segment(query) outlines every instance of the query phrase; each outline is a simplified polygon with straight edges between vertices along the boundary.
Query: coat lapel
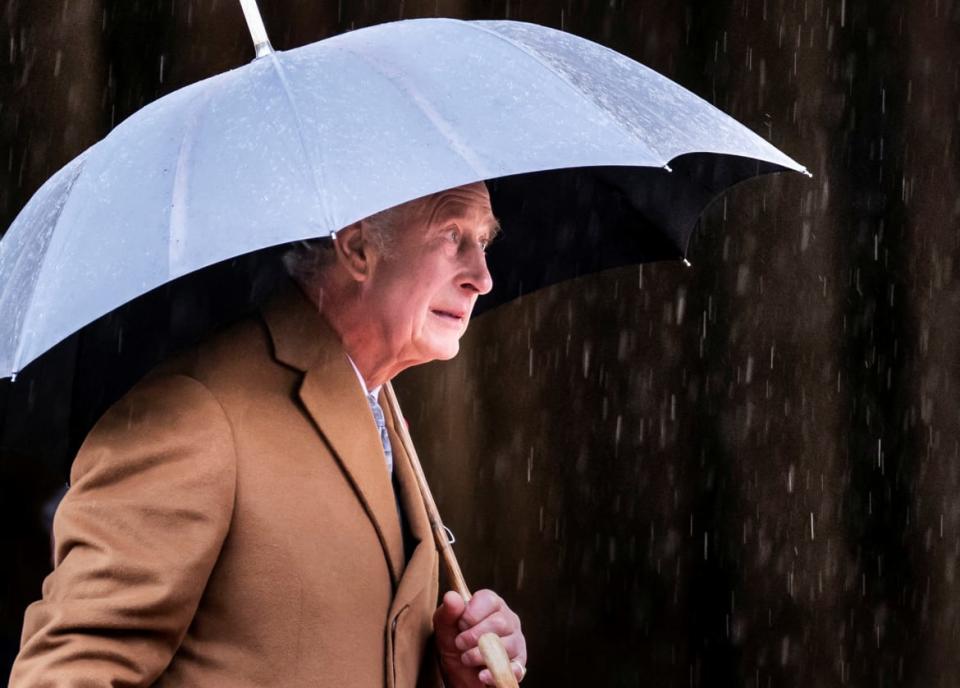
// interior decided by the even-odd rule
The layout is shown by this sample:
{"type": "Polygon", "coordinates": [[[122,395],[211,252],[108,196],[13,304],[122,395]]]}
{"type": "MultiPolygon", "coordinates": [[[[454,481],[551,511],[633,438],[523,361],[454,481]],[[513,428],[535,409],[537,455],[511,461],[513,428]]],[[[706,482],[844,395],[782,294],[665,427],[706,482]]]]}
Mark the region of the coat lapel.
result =
{"type": "Polygon", "coordinates": [[[397,429],[397,422],[406,422],[403,418],[395,419],[383,391],[381,391],[379,402],[384,409],[394,457],[394,469],[396,473],[400,500],[408,527],[416,543],[415,547],[408,562],[395,597],[392,614],[411,603],[433,579],[435,569],[438,561],[436,548],[423,501],[413,472],[409,449],[402,439],[403,435],[397,429]]]}
{"type": "Polygon", "coordinates": [[[387,471],[382,447],[373,417],[358,380],[337,336],[316,309],[296,287],[292,285],[268,303],[263,312],[274,346],[274,353],[278,360],[305,373],[299,391],[300,400],[335,456],[368,515],[382,546],[395,584],[399,583],[404,567],[403,543],[393,490],[387,471]]]}

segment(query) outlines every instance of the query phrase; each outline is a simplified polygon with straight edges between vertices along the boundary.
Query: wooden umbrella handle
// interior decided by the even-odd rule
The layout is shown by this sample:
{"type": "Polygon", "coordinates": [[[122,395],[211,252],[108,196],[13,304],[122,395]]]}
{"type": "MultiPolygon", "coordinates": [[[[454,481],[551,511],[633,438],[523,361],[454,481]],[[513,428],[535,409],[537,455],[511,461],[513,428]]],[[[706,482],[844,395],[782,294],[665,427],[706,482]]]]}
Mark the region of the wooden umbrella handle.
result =
{"type": "MultiPolygon", "coordinates": [[[[385,395],[390,406],[395,428],[400,435],[407,450],[422,499],[424,503],[435,542],[448,579],[457,593],[468,603],[472,595],[467,585],[449,539],[423,471],[407,427],[403,420],[397,400],[391,385],[387,383],[384,387],[385,395]]],[[[493,633],[487,633],[480,637],[478,644],[481,654],[497,688],[519,688],[511,666],[509,656],[499,636],[493,633]]]]}

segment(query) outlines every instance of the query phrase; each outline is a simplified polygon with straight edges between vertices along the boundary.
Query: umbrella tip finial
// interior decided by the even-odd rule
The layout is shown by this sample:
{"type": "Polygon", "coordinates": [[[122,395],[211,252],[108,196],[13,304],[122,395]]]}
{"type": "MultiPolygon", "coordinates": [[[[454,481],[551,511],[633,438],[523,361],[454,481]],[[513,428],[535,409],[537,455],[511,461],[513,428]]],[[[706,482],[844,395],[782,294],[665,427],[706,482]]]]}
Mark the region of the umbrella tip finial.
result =
{"type": "Polygon", "coordinates": [[[672,173],[672,169],[669,164],[664,164],[663,167],[663,169],[670,173],[672,173]]]}
{"type": "Polygon", "coordinates": [[[240,4],[254,44],[256,59],[273,53],[273,48],[266,33],[265,28],[256,0],[240,0],[240,4]]]}

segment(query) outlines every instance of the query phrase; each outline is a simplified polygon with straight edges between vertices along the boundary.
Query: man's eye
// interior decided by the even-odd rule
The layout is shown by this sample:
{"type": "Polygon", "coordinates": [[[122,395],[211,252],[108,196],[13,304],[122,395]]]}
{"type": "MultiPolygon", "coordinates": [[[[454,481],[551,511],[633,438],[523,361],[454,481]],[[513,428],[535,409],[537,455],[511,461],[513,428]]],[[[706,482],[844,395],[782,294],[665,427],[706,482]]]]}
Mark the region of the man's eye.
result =
{"type": "Polygon", "coordinates": [[[461,234],[459,228],[455,227],[452,227],[447,230],[447,236],[452,242],[456,243],[460,243],[461,234]]]}

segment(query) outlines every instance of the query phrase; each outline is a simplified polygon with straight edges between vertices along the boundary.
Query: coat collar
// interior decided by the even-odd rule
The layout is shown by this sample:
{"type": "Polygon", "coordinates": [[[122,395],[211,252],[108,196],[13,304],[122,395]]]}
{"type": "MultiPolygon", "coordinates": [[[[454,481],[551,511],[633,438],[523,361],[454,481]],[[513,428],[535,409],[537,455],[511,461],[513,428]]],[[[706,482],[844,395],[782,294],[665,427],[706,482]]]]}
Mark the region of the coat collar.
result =
{"type": "Polygon", "coordinates": [[[363,506],[381,542],[395,585],[399,583],[404,567],[403,542],[393,489],[386,469],[382,446],[370,408],[338,337],[313,305],[292,283],[271,299],[263,310],[263,317],[269,331],[277,360],[304,373],[298,394],[304,407],[337,459],[363,506]]]}
{"type": "Polygon", "coordinates": [[[309,370],[320,357],[342,356],[347,361],[345,354],[338,338],[316,308],[292,281],[272,295],[261,311],[272,341],[275,359],[302,372],[309,370]]]}

